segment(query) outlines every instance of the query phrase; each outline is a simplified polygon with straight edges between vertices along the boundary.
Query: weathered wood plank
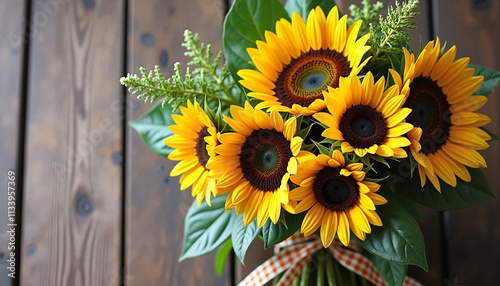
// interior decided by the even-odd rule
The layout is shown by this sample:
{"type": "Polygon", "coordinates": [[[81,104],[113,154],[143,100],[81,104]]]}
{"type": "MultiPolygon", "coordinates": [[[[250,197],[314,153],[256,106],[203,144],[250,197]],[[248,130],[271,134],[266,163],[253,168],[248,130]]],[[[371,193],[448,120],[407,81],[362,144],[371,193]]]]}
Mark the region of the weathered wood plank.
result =
{"type": "Polygon", "coordinates": [[[9,185],[14,188],[19,196],[21,191],[18,187],[18,181],[20,174],[18,170],[19,139],[20,117],[22,98],[22,75],[24,71],[23,63],[24,41],[24,31],[25,5],[24,1],[1,1],[0,6],[0,62],[2,67],[0,71],[0,88],[2,104],[0,106],[0,132],[3,136],[0,145],[0,184],[1,188],[0,197],[0,285],[13,285],[13,279],[7,275],[12,272],[7,267],[11,266],[11,261],[15,260],[12,270],[15,270],[14,277],[19,278],[19,255],[11,259],[11,254],[16,254],[15,244],[20,238],[17,230],[11,242],[10,234],[6,232],[11,228],[6,225],[16,221],[9,221],[8,210],[8,192],[9,182],[14,182],[9,185]],[[16,172],[16,180],[12,181],[8,179],[8,171],[16,172]]]}
{"type": "MultiPolygon", "coordinates": [[[[500,218],[499,214],[500,200],[493,200],[465,210],[450,212],[449,225],[449,242],[447,246],[449,250],[450,275],[444,283],[448,285],[496,285],[500,277],[500,273],[492,269],[500,269],[500,249],[496,244],[500,239],[500,218]]],[[[437,34],[442,42],[446,41],[448,46],[457,45],[457,58],[470,57],[470,64],[478,64],[500,70],[500,56],[497,49],[500,44],[500,1],[475,1],[461,0],[459,1],[434,1],[439,16],[436,28],[437,34]]],[[[500,167],[500,142],[491,142],[489,149],[481,152],[489,167],[484,170],[491,187],[496,196],[500,196],[498,171],[500,167]]],[[[497,88],[490,96],[488,104],[479,111],[488,115],[493,121],[485,127],[498,134],[500,130],[500,89],[497,88]]]]}
{"type": "MultiPolygon", "coordinates": [[[[133,130],[127,130],[126,210],[126,256],[125,260],[126,274],[125,281],[126,285],[223,285],[230,282],[227,270],[221,278],[216,276],[214,268],[214,253],[203,257],[190,259],[179,263],[184,227],[184,218],[193,200],[190,189],[183,192],[179,191],[178,177],[171,178],[169,174],[175,163],[150,151],[133,130]]],[[[137,73],[141,65],[150,71],[157,63],[167,77],[171,76],[174,62],[180,61],[184,71],[186,67],[187,58],[183,56],[185,50],[182,46],[184,29],[188,29],[200,34],[201,41],[212,44],[213,52],[222,51],[222,25],[224,9],[223,1],[185,0],[166,1],[158,0],[143,1],[133,0],[129,2],[129,20],[127,72],[137,73]]],[[[130,120],[134,120],[149,109],[153,104],[143,102],[129,95],[128,101],[130,120]]]]}
{"type": "Polygon", "coordinates": [[[122,89],[117,80],[123,71],[124,15],[124,1],[47,1],[37,0],[32,2],[32,22],[36,26],[31,40],[28,89],[28,105],[25,190],[24,199],[21,285],[116,285],[120,283],[122,175],[121,155],[122,151],[122,89]]]}

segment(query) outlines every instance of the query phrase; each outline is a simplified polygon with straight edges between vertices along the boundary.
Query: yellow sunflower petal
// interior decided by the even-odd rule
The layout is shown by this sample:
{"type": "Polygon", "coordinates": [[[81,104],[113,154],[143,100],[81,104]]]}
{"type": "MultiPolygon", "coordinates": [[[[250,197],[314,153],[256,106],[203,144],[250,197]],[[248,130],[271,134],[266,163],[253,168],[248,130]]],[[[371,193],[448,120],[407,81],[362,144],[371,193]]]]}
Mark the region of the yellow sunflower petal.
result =
{"type": "Polygon", "coordinates": [[[295,46],[295,41],[293,36],[294,34],[293,32],[291,23],[284,19],[282,19],[276,23],[276,35],[286,48],[286,50],[290,54],[291,58],[295,58],[299,57],[300,53],[300,47],[295,46]]]}
{"type": "Polygon", "coordinates": [[[192,170],[189,172],[187,172],[182,175],[180,180],[179,180],[181,184],[180,189],[181,191],[184,190],[190,186],[197,180],[199,179],[202,174],[206,169],[201,165],[196,168],[192,170]]]}
{"type": "Polygon", "coordinates": [[[448,184],[455,187],[457,183],[455,175],[452,170],[449,166],[446,166],[443,157],[448,155],[437,152],[436,154],[432,155],[431,160],[433,163],[434,172],[444,181],[448,184]]]}
{"type": "Polygon", "coordinates": [[[251,187],[249,182],[247,181],[246,181],[241,184],[237,185],[231,193],[232,201],[234,204],[238,204],[243,201],[247,199],[252,193],[253,191],[253,187],[251,187]]]}
{"type": "Polygon", "coordinates": [[[297,173],[297,159],[295,157],[291,157],[288,163],[287,170],[287,171],[289,174],[293,174],[297,173]]]}
{"type": "Polygon", "coordinates": [[[403,95],[398,95],[389,100],[382,108],[381,110],[384,115],[385,118],[392,116],[397,110],[401,107],[405,100],[405,96],[403,95]]]}
{"type": "MultiPolygon", "coordinates": [[[[314,195],[315,194],[311,194],[307,196],[300,202],[299,202],[296,208],[296,212],[299,213],[303,212],[311,208],[317,201],[314,195]]],[[[293,193],[292,191],[291,193],[293,193]]]]}
{"type": "Polygon", "coordinates": [[[307,37],[306,24],[297,12],[294,12],[292,16],[292,27],[295,40],[295,44],[299,47],[302,52],[306,52],[309,50],[310,46],[307,37]]]}
{"type": "Polygon", "coordinates": [[[336,128],[327,128],[322,134],[324,137],[336,140],[345,140],[341,131],[336,128]]]}
{"type": "Polygon", "coordinates": [[[261,228],[265,223],[269,217],[270,202],[273,195],[271,192],[265,192],[263,198],[261,207],[258,209],[257,218],[257,223],[259,228],[261,228]]]}
{"type": "MultiPolygon", "coordinates": [[[[249,197],[244,210],[244,225],[247,226],[257,217],[258,210],[261,205],[262,200],[264,195],[264,192],[256,191],[254,191],[249,197]]],[[[271,203],[272,205],[272,201],[271,199],[271,203]]],[[[269,207],[272,208],[272,206],[269,207]]]]}
{"type": "Polygon", "coordinates": [[[366,194],[360,193],[358,199],[360,204],[361,204],[366,208],[370,210],[375,210],[376,208],[374,203],[369,195],[373,194],[379,196],[379,195],[374,193],[370,193],[366,194]]]}
{"type": "Polygon", "coordinates": [[[363,212],[370,223],[371,224],[377,226],[381,226],[383,225],[382,221],[376,211],[366,209],[364,206],[360,205],[359,207],[363,212]]]}
{"type": "Polygon", "coordinates": [[[371,233],[371,229],[368,221],[362,210],[356,205],[352,206],[354,207],[349,208],[347,212],[349,217],[352,219],[353,223],[357,226],[363,231],[367,233],[371,233]]]}
{"type": "Polygon", "coordinates": [[[341,149],[342,153],[346,153],[351,152],[355,150],[355,148],[351,146],[348,142],[344,141],[341,145],[341,149]]]}
{"type": "Polygon", "coordinates": [[[302,221],[301,232],[306,236],[308,236],[317,230],[321,224],[325,211],[324,207],[319,204],[315,204],[307,213],[304,218],[303,223],[302,221]]]}
{"type": "Polygon", "coordinates": [[[337,230],[338,236],[340,240],[345,246],[349,245],[350,239],[350,232],[349,223],[346,215],[345,212],[341,211],[342,212],[338,212],[338,226],[337,230]]]}
{"type": "Polygon", "coordinates": [[[449,135],[449,140],[458,144],[459,144],[470,147],[474,149],[479,150],[488,149],[489,145],[484,139],[479,136],[478,135],[463,131],[459,130],[450,130],[449,135]]]}
{"type": "Polygon", "coordinates": [[[186,160],[181,161],[178,163],[176,165],[172,170],[170,174],[171,177],[177,176],[190,170],[194,168],[199,165],[199,159],[196,157],[186,160]]]}
{"type": "Polygon", "coordinates": [[[382,146],[379,146],[376,152],[376,154],[381,156],[384,157],[392,157],[394,154],[394,152],[391,147],[384,145],[380,145],[382,146]]]}
{"type": "Polygon", "coordinates": [[[401,137],[395,137],[391,138],[387,138],[384,144],[392,148],[405,147],[406,147],[412,144],[411,143],[407,138],[401,137]]]}
{"type": "Polygon", "coordinates": [[[269,213],[271,221],[275,224],[277,223],[280,216],[281,206],[277,192],[274,192],[270,200],[269,213]]]}
{"type": "Polygon", "coordinates": [[[413,129],[413,125],[408,123],[400,123],[388,129],[386,136],[389,137],[395,137],[400,136],[405,134],[409,131],[413,129]]]}
{"type": "Polygon", "coordinates": [[[400,124],[412,111],[411,109],[407,108],[402,108],[397,111],[391,116],[387,118],[386,119],[387,123],[387,127],[391,128],[398,124],[400,124]]]}
{"type": "Polygon", "coordinates": [[[469,149],[457,144],[450,142],[446,142],[446,148],[443,148],[443,150],[447,155],[461,163],[470,167],[476,168],[483,167],[483,168],[487,167],[486,163],[483,157],[475,150],[469,149]]]}
{"type": "Polygon", "coordinates": [[[294,117],[292,117],[285,122],[284,127],[284,134],[285,138],[289,141],[291,141],[296,132],[296,118],[294,117]]]}
{"type": "Polygon", "coordinates": [[[236,168],[238,169],[231,170],[224,174],[219,178],[218,177],[217,187],[224,188],[229,187],[237,183],[243,176],[243,174],[240,168],[236,168]]]}
{"type": "Polygon", "coordinates": [[[331,245],[335,236],[336,232],[337,224],[337,213],[333,211],[327,210],[329,211],[326,211],[323,217],[321,224],[321,230],[320,234],[322,243],[325,248],[331,245]]]}
{"type": "Polygon", "coordinates": [[[360,157],[364,157],[367,153],[367,149],[358,148],[354,148],[354,152],[360,157]]]}
{"type": "Polygon", "coordinates": [[[220,155],[227,155],[229,156],[236,155],[240,154],[241,150],[241,146],[230,144],[223,144],[216,146],[214,149],[215,152],[220,155]]]}
{"type": "Polygon", "coordinates": [[[377,205],[381,205],[387,203],[387,200],[383,197],[380,195],[379,195],[376,193],[370,192],[372,193],[367,194],[367,195],[373,203],[373,204],[377,205]]]}

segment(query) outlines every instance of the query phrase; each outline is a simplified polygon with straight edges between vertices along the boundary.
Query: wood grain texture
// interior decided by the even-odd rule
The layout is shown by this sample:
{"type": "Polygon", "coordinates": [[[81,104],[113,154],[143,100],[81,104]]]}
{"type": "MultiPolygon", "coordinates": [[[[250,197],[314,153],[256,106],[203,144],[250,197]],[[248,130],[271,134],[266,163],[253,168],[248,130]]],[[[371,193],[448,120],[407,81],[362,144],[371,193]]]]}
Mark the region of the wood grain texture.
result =
{"type": "Polygon", "coordinates": [[[61,0],[43,1],[32,1],[32,22],[36,25],[31,40],[28,89],[26,167],[23,224],[21,285],[118,285],[122,280],[120,276],[121,208],[122,196],[120,155],[122,151],[122,89],[118,81],[123,69],[123,28],[124,0],[102,1],[73,1],[61,0]]]}
{"type": "MultiPolygon", "coordinates": [[[[450,212],[449,225],[449,252],[450,270],[449,285],[496,285],[500,279],[500,273],[494,269],[500,269],[500,249],[497,244],[500,239],[500,199],[489,201],[468,209],[450,212]]],[[[447,1],[434,1],[438,12],[437,34],[442,42],[446,41],[448,48],[455,44],[457,48],[457,58],[470,57],[470,63],[483,65],[500,71],[500,57],[498,50],[500,43],[500,1],[471,1],[467,0],[447,1]]],[[[500,196],[498,171],[500,167],[500,142],[490,142],[490,148],[481,152],[489,166],[484,171],[495,195],[500,196]]],[[[500,89],[497,88],[490,96],[487,104],[479,111],[489,116],[493,121],[485,127],[497,134],[500,134],[500,89]]]]}
{"type": "MultiPolygon", "coordinates": [[[[2,139],[0,143],[0,263],[0,285],[12,285],[13,279],[6,275],[11,272],[7,269],[9,263],[10,255],[15,249],[9,249],[9,244],[10,236],[7,232],[8,216],[8,194],[7,190],[8,186],[8,172],[12,170],[19,176],[17,161],[19,152],[18,143],[19,123],[22,100],[22,73],[24,72],[23,61],[23,43],[25,5],[24,1],[2,1],[0,4],[0,67],[0,100],[3,102],[0,105],[0,134],[2,134],[2,139]]],[[[17,267],[19,270],[19,258],[17,255],[16,260],[17,267]]],[[[16,186],[15,186],[18,194],[22,191],[16,186]]],[[[20,239],[18,230],[16,239],[20,239]]],[[[18,271],[14,277],[18,277],[18,271]]]]}
{"type": "MultiPolygon", "coordinates": [[[[223,285],[229,283],[229,274],[226,270],[222,277],[217,277],[214,268],[215,253],[203,257],[188,259],[179,264],[184,228],[184,218],[193,200],[190,188],[181,193],[178,177],[170,177],[170,172],[175,163],[150,151],[138,136],[136,132],[130,128],[127,132],[126,209],[126,237],[125,262],[126,268],[125,285],[223,285]]],[[[129,20],[127,72],[136,74],[141,66],[150,71],[157,63],[167,78],[173,74],[173,64],[179,61],[184,72],[188,59],[183,55],[186,49],[181,46],[182,41],[185,28],[200,34],[201,41],[212,45],[212,51],[217,52],[222,50],[222,27],[224,8],[223,1],[185,0],[166,1],[162,0],[130,0],[129,5],[129,20]]],[[[129,120],[134,120],[154,105],[138,100],[132,95],[128,96],[129,120]]]]}

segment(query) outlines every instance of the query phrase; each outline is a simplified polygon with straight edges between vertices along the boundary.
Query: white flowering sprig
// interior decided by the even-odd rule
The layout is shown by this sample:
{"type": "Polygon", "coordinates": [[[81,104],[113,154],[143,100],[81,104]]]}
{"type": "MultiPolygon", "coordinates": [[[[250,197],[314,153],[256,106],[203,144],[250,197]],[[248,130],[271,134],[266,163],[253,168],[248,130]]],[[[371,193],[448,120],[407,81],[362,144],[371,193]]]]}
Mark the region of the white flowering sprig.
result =
{"type": "Polygon", "coordinates": [[[371,36],[368,42],[371,47],[371,59],[368,68],[373,70],[380,66],[394,65],[394,61],[398,61],[396,57],[403,53],[401,48],[407,45],[410,39],[408,30],[416,29],[416,25],[413,19],[418,15],[419,0],[410,0],[407,2],[403,2],[403,4],[395,3],[395,8],[388,6],[387,15],[385,18],[381,15],[379,17],[379,22],[375,24],[371,23],[374,10],[381,8],[377,4],[373,5],[369,4],[369,0],[362,3],[369,6],[363,10],[371,11],[373,13],[364,13],[357,16],[364,20],[370,22],[369,27],[371,36]],[[364,19],[366,14],[371,18],[364,19]]]}
{"type": "Polygon", "coordinates": [[[140,67],[140,76],[136,74],[130,74],[120,79],[120,83],[126,86],[132,94],[137,94],[137,98],[142,98],[146,101],[153,102],[163,97],[162,106],[169,104],[174,111],[188,100],[195,99],[206,99],[211,106],[214,106],[220,102],[226,107],[232,104],[240,105],[243,102],[244,96],[236,86],[225,64],[219,69],[221,65],[222,54],[219,53],[213,58],[210,45],[200,44],[198,34],[194,34],[190,31],[186,30],[184,34],[185,39],[183,45],[187,50],[184,55],[192,57],[184,74],[183,74],[179,63],[174,63],[174,73],[172,77],[167,79],[162,73],[159,67],[155,66],[154,71],[147,72],[144,68],[140,67]]]}

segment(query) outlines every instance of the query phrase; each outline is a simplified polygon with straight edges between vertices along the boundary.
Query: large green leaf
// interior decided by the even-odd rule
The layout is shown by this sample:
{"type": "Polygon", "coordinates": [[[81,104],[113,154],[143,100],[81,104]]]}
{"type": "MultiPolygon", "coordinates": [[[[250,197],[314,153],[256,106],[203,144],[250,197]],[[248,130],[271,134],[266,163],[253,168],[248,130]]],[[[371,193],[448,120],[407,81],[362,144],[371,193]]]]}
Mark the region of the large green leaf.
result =
{"type": "Polygon", "coordinates": [[[482,84],[475,93],[475,94],[480,95],[489,96],[495,88],[500,82],[500,71],[498,71],[483,66],[477,65],[470,65],[467,67],[475,69],[474,76],[483,76],[484,80],[482,84]]]}
{"type": "Polygon", "coordinates": [[[409,213],[404,210],[398,203],[393,200],[389,199],[387,203],[377,207],[377,212],[383,221],[383,226],[373,226],[371,234],[367,234],[365,241],[357,240],[362,244],[365,249],[374,255],[386,260],[397,263],[410,264],[418,265],[427,271],[427,263],[425,255],[425,245],[424,240],[418,225],[409,213]]]}
{"type": "Polygon", "coordinates": [[[198,207],[195,200],[189,209],[185,221],[183,244],[180,260],[181,261],[187,258],[197,257],[208,253],[223,244],[231,235],[231,227],[230,223],[231,217],[231,212],[225,212],[225,202],[228,195],[223,195],[212,198],[211,202],[212,206],[209,206],[204,200],[198,207]]]}
{"type": "Polygon", "coordinates": [[[306,212],[299,214],[291,214],[287,212],[283,215],[286,225],[281,220],[275,225],[269,218],[265,223],[262,228],[262,234],[264,242],[264,246],[267,250],[267,248],[281,242],[289,237],[295,233],[300,227],[305,216],[306,212]]]}
{"type": "Polygon", "coordinates": [[[260,229],[258,228],[256,220],[255,220],[245,227],[244,225],[243,214],[239,215],[238,216],[234,210],[231,211],[232,215],[232,231],[231,235],[233,244],[233,248],[237,256],[240,260],[244,266],[244,258],[247,251],[250,245],[260,232],[260,229]]]}
{"type": "Polygon", "coordinates": [[[293,12],[297,12],[305,21],[309,15],[310,11],[318,6],[320,6],[326,15],[328,15],[328,12],[336,5],[335,1],[331,0],[327,1],[321,0],[288,0],[285,5],[286,10],[291,17],[293,14],[293,12]]]}
{"type": "Polygon", "coordinates": [[[256,47],[256,40],[266,41],[264,35],[266,30],[275,31],[275,23],[282,18],[289,19],[288,15],[282,5],[276,0],[235,0],[225,19],[223,31],[223,43],[226,62],[235,81],[237,81],[241,78],[237,75],[237,71],[241,69],[252,69],[255,67],[249,63],[251,60],[246,49],[250,47],[256,47]]]}
{"type": "Polygon", "coordinates": [[[439,210],[451,210],[467,208],[475,205],[484,201],[497,198],[492,192],[484,175],[481,169],[468,168],[472,178],[471,182],[467,182],[457,179],[457,186],[453,187],[441,181],[441,193],[439,193],[429,181],[422,188],[419,176],[415,176],[407,182],[395,185],[398,193],[407,197],[422,205],[439,210]]]}
{"type": "Polygon", "coordinates": [[[390,286],[402,286],[406,273],[407,269],[407,264],[401,264],[385,260],[368,252],[367,256],[373,263],[376,268],[383,278],[386,283],[390,286]]]}
{"type": "Polygon", "coordinates": [[[164,156],[168,156],[174,149],[167,146],[163,141],[174,134],[169,130],[168,126],[175,124],[172,118],[172,108],[167,104],[163,109],[160,102],[158,102],[147,112],[141,116],[135,121],[129,123],[129,125],[137,131],[140,137],[151,150],[157,154],[164,156]]]}

